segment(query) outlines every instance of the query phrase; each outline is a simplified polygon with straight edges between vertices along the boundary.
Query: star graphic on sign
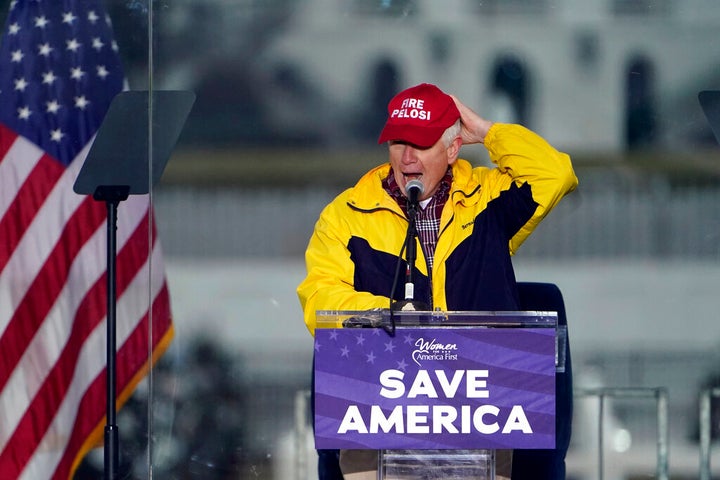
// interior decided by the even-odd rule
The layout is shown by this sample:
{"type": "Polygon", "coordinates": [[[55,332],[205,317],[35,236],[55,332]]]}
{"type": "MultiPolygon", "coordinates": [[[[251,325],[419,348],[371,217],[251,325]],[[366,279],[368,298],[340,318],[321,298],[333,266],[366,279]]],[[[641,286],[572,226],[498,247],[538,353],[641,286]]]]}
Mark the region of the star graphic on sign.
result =
{"type": "Polygon", "coordinates": [[[316,341],[314,347],[315,351],[319,351],[321,347],[320,343],[316,341]]]}
{"type": "Polygon", "coordinates": [[[389,342],[385,343],[385,351],[393,352],[395,347],[395,346],[392,341],[387,341],[389,342]]]}
{"type": "Polygon", "coordinates": [[[330,333],[330,339],[332,340],[336,340],[338,336],[338,332],[336,330],[332,330],[330,333]]]}
{"type": "Polygon", "coordinates": [[[349,358],[349,349],[346,347],[348,346],[343,346],[343,348],[341,350],[341,357],[345,357],[349,358]]]}
{"type": "Polygon", "coordinates": [[[357,345],[363,345],[365,341],[364,337],[361,333],[360,335],[357,335],[356,338],[357,345]]]}
{"type": "Polygon", "coordinates": [[[397,362],[397,369],[400,370],[405,370],[407,366],[407,364],[403,359],[397,362]]]}
{"type": "Polygon", "coordinates": [[[374,361],[376,357],[372,351],[370,353],[366,354],[367,362],[369,363],[373,363],[374,365],[374,361]]]}
{"type": "Polygon", "coordinates": [[[410,334],[406,334],[404,337],[404,342],[407,344],[413,344],[414,341],[411,335],[410,334]]]}

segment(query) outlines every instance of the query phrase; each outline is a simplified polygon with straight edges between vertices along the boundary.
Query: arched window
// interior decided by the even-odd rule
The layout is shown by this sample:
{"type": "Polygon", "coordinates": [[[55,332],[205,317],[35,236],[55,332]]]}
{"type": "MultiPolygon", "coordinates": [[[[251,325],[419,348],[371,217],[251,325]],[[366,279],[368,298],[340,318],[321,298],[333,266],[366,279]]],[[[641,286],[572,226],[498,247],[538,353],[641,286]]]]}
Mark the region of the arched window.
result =
{"type": "Polygon", "coordinates": [[[491,101],[493,105],[492,118],[497,121],[523,124],[528,126],[529,116],[529,80],[525,66],[519,59],[512,55],[507,55],[497,59],[491,73],[490,83],[491,87],[491,101]]]}
{"type": "Polygon", "coordinates": [[[634,149],[649,146],[655,141],[656,133],[655,91],[655,72],[651,61],[643,56],[637,56],[630,61],[625,75],[625,141],[628,149],[634,149]]]}
{"type": "Polygon", "coordinates": [[[369,99],[365,113],[365,119],[362,130],[366,138],[377,138],[387,118],[387,105],[391,98],[398,92],[400,84],[398,70],[394,62],[388,59],[382,59],[377,62],[372,70],[369,83],[370,87],[369,99]]]}

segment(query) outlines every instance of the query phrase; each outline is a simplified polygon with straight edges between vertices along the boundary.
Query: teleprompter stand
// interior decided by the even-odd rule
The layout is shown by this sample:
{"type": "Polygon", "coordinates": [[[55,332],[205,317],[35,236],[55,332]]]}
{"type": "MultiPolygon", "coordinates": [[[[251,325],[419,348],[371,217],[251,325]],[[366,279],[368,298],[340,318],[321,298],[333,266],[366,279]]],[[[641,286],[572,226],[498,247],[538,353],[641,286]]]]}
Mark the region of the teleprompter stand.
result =
{"type": "Polygon", "coordinates": [[[132,194],[148,194],[151,187],[158,182],[181,132],[195,98],[194,93],[187,91],[123,91],[114,98],[74,185],[74,191],[79,194],[92,195],[95,200],[105,202],[107,206],[107,293],[106,425],[104,433],[104,479],[111,480],[118,478],[119,453],[119,437],[116,421],[116,238],[118,205],[132,194]]]}

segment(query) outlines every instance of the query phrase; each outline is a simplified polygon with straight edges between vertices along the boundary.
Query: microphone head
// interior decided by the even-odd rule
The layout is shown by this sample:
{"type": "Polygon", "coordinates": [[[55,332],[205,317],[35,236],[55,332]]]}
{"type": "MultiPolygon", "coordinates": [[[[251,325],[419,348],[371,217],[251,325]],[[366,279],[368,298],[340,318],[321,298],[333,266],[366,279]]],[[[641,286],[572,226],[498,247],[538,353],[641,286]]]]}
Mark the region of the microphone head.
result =
{"type": "Polygon", "coordinates": [[[405,188],[407,196],[411,201],[417,201],[419,197],[421,197],[424,192],[424,186],[421,181],[416,179],[412,179],[406,184],[405,188]]]}

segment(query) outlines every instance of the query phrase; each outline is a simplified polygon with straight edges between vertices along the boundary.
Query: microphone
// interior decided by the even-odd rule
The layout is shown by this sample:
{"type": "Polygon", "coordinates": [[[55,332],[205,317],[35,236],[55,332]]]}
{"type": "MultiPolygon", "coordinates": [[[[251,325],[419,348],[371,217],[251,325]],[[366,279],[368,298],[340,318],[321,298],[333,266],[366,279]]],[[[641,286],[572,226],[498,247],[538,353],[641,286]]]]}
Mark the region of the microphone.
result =
{"type": "Polygon", "coordinates": [[[408,182],[405,187],[406,193],[410,204],[417,204],[419,198],[424,192],[424,185],[420,180],[414,179],[408,182]]]}

